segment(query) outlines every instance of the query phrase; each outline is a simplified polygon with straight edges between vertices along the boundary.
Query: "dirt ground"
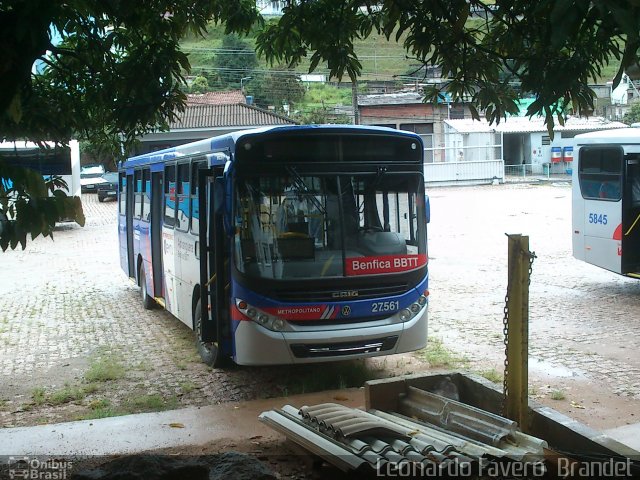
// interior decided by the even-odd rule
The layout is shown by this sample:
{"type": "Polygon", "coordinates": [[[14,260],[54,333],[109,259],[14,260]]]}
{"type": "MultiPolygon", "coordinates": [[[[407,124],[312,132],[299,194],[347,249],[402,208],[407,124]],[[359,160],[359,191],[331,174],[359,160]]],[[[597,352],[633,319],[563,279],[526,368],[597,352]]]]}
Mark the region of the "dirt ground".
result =
{"type": "MultiPolygon", "coordinates": [[[[38,238],[23,251],[2,253],[3,271],[12,273],[0,278],[0,426],[22,426],[267,397],[341,386],[361,385],[366,378],[448,370],[472,371],[501,382],[503,355],[502,322],[507,276],[507,232],[530,235],[531,250],[536,252],[530,291],[530,394],[536,400],[599,430],[640,422],[640,339],[636,332],[640,309],[640,283],[576,261],[571,255],[570,187],[567,183],[431,189],[432,220],[429,232],[430,274],[430,334],[432,350],[328,366],[210,369],[200,363],[194,352],[192,332],[162,310],[144,311],[137,290],[120,271],[115,221],[117,208],[114,202],[99,204],[93,195],[84,195],[83,202],[88,220],[86,228],[62,227],[53,241],[38,238]]],[[[241,447],[214,444],[204,447],[210,451],[241,447]]]]}

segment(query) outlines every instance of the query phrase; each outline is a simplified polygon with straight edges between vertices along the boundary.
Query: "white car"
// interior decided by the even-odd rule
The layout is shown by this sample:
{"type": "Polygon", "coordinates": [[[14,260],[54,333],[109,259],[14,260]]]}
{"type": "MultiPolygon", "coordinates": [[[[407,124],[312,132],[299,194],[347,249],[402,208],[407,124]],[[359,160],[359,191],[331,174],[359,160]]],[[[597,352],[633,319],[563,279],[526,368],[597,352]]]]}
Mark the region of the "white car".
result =
{"type": "Polygon", "coordinates": [[[104,183],[106,180],[102,177],[106,171],[102,165],[86,165],[81,168],[80,176],[81,192],[96,192],[98,184],[104,183]]]}

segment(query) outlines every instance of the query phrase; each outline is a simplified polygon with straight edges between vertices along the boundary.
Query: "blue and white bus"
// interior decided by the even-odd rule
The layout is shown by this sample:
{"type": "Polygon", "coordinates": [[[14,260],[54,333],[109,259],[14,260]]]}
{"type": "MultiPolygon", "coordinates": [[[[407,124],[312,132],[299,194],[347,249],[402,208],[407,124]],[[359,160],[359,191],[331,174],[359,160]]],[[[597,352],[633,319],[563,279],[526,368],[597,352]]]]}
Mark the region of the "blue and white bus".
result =
{"type": "Polygon", "coordinates": [[[39,143],[22,141],[10,142],[0,142],[0,159],[10,165],[32,169],[42,174],[45,180],[54,177],[59,177],[65,182],[67,187],[64,191],[68,196],[81,196],[80,175],[80,162],[79,141],[71,140],[66,146],[47,141],[39,143]]]}
{"type": "Polygon", "coordinates": [[[576,258],[616,273],[640,279],[640,128],[622,128],[576,135],[575,139],[574,152],[577,158],[577,168],[573,168],[573,210],[572,214],[573,238],[573,254],[576,258]]]}
{"type": "Polygon", "coordinates": [[[217,367],[229,359],[240,365],[292,364],[358,358],[412,351],[425,347],[427,336],[428,270],[427,244],[428,200],[424,191],[422,140],[415,134],[383,128],[346,126],[288,126],[247,130],[130,158],[119,166],[119,238],[122,269],[141,287],[142,301],[147,309],[158,303],[196,332],[196,344],[204,362],[217,367]]]}

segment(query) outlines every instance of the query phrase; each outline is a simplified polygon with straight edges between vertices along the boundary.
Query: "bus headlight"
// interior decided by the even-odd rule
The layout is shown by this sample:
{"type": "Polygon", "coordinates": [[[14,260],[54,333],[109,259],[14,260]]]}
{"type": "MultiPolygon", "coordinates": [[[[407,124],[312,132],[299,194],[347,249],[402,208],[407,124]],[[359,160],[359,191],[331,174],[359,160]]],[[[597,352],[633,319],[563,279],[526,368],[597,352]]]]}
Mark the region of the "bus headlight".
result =
{"type": "Polygon", "coordinates": [[[428,297],[425,295],[421,295],[417,300],[408,307],[403,309],[398,312],[397,317],[400,322],[405,322],[415,317],[425,308],[428,303],[428,297]]]}
{"type": "Polygon", "coordinates": [[[245,301],[241,299],[236,299],[236,308],[246,317],[260,325],[272,331],[281,331],[286,330],[287,324],[285,320],[271,315],[257,308],[250,305],[245,301]]]}

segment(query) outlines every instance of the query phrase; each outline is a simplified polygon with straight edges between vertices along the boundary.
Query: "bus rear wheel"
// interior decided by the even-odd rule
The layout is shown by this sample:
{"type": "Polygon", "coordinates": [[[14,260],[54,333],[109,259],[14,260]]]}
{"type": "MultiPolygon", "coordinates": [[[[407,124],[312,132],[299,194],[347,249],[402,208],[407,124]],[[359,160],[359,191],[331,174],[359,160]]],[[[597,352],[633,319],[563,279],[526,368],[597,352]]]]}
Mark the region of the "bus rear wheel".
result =
{"type": "Polygon", "coordinates": [[[221,353],[217,342],[202,342],[202,312],[201,301],[198,300],[194,313],[195,319],[194,323],[195,327],[196,345],[199,354],[203,363],[216,368],[222,367],[228,364],[227,360],[221,353]]]}
{"type": "Polygon", "coordinates": [[[141,290],[141,295],[142,299],[143,307],[148,310],[152,309],[155,303],[152,297],[148,295],[145,270],[143,265],[141,265],[140,270],[139,279],[141,290]]]}

